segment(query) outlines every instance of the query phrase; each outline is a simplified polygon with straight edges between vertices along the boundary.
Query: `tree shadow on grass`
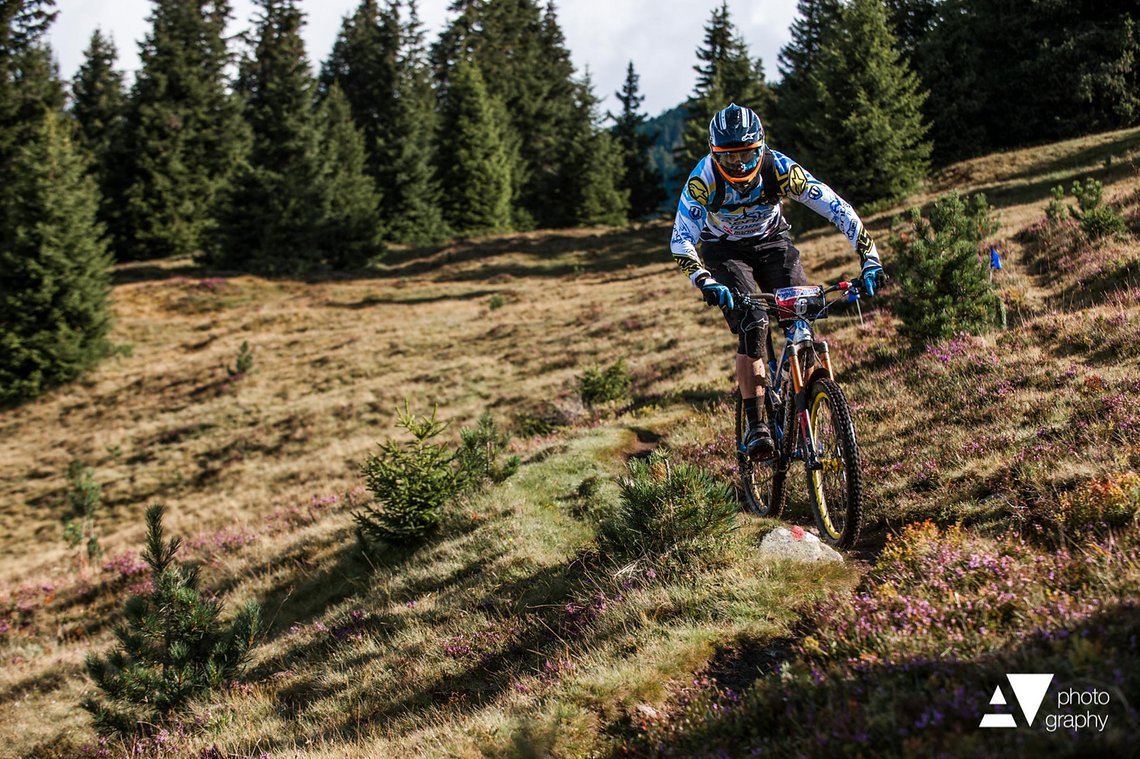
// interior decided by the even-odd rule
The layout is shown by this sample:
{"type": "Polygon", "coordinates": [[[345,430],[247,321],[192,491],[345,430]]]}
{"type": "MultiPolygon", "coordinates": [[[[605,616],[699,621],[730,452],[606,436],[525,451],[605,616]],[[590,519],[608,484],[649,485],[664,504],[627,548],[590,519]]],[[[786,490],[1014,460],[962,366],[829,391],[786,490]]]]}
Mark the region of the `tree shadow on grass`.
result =
{"type": "Polygon", "coordinates": [[[1104,162],[1109,161],[1126,166],[1119,163],[1120,156],[1129,152],[1140,150],[1140,130],[1130,130],[1107,142],[1087,147],[1075,153],[1055,158],[1045,163],[1033,164],[1006,178],[1006,181],[1029,178],[1036,176],[1052,174],[1063,171],[1078,172],[1086,171],[1090,165],[1100,165],[1104,169],[1104,162]]]}
{"type": "Polygon", "coordinates": [[[407,277],[438,271],[440,281],[492,280],[496,278],[541,276],[556,278],[584,272],[610,272],[630,266],[641,266],[666,262],[669,228],[661,224],[631,229],[599,230],[595,232],[549,232],[491,239],[472,243],[459,242],[442,247],[412,249],[390,255],[385,261],[383,272],[386,277],[407,277]],[[485,263],[473,269],[455,272],[443,271],[442,267],[481,261],[485,263]],[[508,254],[523,257],[521,261],[503,261],[501,257],[508,254]],[[645,255],[648,250],[662,250],[660,257],[645,255]],[[575,253],[580,254],[577,260],[570,260],[566,256],[575,253]]]}
{"type": "MultiPolygon", "coordinates": [[[[622,632],[621,628],[600,629],[589,615],[568,614],[566,605],[588,593],[591,586],[589,566],[580,559],[565,563],[546,566],[467,600],[466,611],[483,613],[489,622],[475,633],[465,632],[440,641],[446,656],[463,663],[460,670],[451,674],[441,673],[409,693],[389,699],[381,697],[366,705],[355,699],[355,714],[335,724],[252,742],[248,750],[271,751],[306,742],[355,741],[382,726],[422,710],[452,707],[458,710],[474,710],[495,701],[508,692],[519,676],[537,676],[540,680],[557,678],[565,662],[580,653],[603,644],[622,632]]],[[[312,678],[293,684],[278,702],[283,714],[296,721],[300,711],[343,694],[348,685],[332,685],[312,678]]],[[[415,592],[438,593],[445,586],[454,599],[471,594],[485,574],[487,562],[479,559],[435,583],[410,586],[415,592]]],[[[402,660],[438,654],[424,651],[421,644],[399,653],[402,660]]],[[[397,624],[386,617],[368,620],[390,636],[397,624]]],[[[369,652],[346,664],[347,669],[368,664],[374,657],[369,652]]],[[[435,621],[436,628],[447,623],[447,618],[435,621]]],[[[437,597],[436,606],[447,602],[437,597]]],[[[452,616],[465,613],[457,608],[452,616]]],[[[318,641],[313,647],[329,645],[318,641]]]]}

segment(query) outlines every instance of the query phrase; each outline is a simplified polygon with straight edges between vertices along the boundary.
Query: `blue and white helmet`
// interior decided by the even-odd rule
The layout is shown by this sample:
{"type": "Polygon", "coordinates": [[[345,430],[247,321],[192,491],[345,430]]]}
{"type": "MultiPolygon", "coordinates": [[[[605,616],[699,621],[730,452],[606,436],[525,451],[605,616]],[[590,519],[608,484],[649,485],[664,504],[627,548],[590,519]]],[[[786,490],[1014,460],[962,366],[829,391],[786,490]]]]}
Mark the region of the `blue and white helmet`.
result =
{"type": "Polygon", "coordinates": [[[750,109],[733,103],[714,115],[709,126],[709,140],[710,152],[717,169],[727,181],[735,183],[746,183],[754,179],[759,170],[760,162],[764,147],[764,129],[756,113],[750,109]]]}

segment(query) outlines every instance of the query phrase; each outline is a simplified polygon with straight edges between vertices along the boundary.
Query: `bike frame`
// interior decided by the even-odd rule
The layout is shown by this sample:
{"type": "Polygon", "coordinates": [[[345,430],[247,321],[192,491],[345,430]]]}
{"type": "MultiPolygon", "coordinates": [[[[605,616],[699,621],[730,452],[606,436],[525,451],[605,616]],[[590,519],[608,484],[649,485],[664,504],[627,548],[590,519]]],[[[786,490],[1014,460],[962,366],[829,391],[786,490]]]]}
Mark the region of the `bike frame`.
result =
{"type": "MultiPolygon", "coordinates": [[[[775,429],[777,450],[781,449],[785,435],[790,431],[783,430],[783,419],[775,419],[771,412],[780,399],[780,394],[787,391],[783,378],[785,371],[789,375],[797,422],[801,432],[800,443],[792,453],[791,460],[805,460],[810,471],[822,469],[816,448],[811,426],[806,393],[812,379],[817,372],[825,372],[829,378],[835,379],[826,340],[816,341],[812,322],[827,313],[831,306],[841,301],[829,301],[812,319],[798,318],[783,326],[785,342],[779,361],[775,357],[772,334],[774,328],[770,323],[766,336],[767,356],[770,381],[765,400],[770,419],[775,429]],[[820,365],[810,369],[808,376],[804,376],[800,353],[808,346],[813,347],[820,365]]],[[[848,293],[848,301],[858,299],[860,289],[855,283],[841,282],[825,290],[825,292],[843,291],[848,293]]],[[[746,295],[742,300],[746,303],[752,303],[751,297],[746,295]]],[[[769,310],[770,316],[776,318],[777,314],[769,310]]]]}
{"type": "MultiPolygon", "coordinates": [[[[786,370],[789,375],[796,416],[801,435],[801,443],[792,454],[792,460],[803,460],[806,454],[808,467],[814,471],[821,468],[810,424],[806,393],[813,372],[805,378],[800,357],[805,344],[814,347],[823,371],[833,378],[827,341],[815,341],[812,325],[806,320],[798,319],[784,328],[785,343],[780,359],[776,362],[772,339],[772,328],[768,329],[767,340],[770,377],[782,379],[786,370]]],[[[777,385],[773,382],[767,391],[775,397],[767,398],[770,411],[780,399],[779,394],[787,391],[784,381],[777,385]]],[[[781,446],[788,431],[783,429],[783,420],[770,417],[776,430],[776,445],[781,446]]]]}

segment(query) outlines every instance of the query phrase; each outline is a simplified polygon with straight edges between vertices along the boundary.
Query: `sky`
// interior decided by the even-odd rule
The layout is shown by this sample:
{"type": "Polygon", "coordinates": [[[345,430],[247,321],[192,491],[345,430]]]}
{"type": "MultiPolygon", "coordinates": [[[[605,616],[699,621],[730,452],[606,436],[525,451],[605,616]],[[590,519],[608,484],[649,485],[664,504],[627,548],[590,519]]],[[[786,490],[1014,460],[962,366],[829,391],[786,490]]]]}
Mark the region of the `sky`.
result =
{"type": "MultiPolygon", "coordinates": [[[[720,0],[557,0],[555,8],[579,76],[588,68],[603,111],[620,109],[614,93],[621,88],[630,60],[639,76],[644,112],[653,117],[681,102],[691,93],[695,80],[696,50],[703,40],[704,27],[720,0]]],[[[133,72],[138,66],[138,44],[148,30],[149,0],[57,0],[58,17],[48,36],[66,79],[72,78],[80,65],[92,31],[97,27],[112,36],[119,52],[118,68],[133,72]]],[[[796,0],[727,0],[731,17],[754,57],[761,57],[768,80],[777,78],[777,53],[789,38],[789,27],[795,15],[796,0]]],[[[301,0],[299,4],[307,17],[305,37],[308,55],[315,72],[329,53],[343,18],[359,4],[359,0],[301,0]]],[[[452,0],[420,0],[420,15],[433,41],[449,19],[447,8],[452,0]]],[[[250,0],[233,0],[235,16],[230,33],[249,27],[254,7],[250,0]]]]}

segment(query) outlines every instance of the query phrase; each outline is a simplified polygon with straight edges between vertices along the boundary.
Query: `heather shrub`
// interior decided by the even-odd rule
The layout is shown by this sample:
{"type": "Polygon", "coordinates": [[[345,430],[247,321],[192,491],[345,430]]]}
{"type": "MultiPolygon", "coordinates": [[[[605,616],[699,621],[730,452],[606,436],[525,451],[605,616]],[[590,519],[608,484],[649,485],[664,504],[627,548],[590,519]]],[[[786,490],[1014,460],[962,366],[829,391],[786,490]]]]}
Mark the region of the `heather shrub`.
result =
{"type": "Polygon", "coordinates": [[[978,334],[1003,323],[1002,302],[990,280],[986,262],[981,255],[983,241],[998,228],[991,211],[982,194],[966,198],[952,193],[936,199],[927,219],[917,207],[909,212],[910,229],[891,240],[896,253],[896,271],[901,295],[893,308],[902,321],[900,332],[917,346],[946,339],[961,331],[978,334]]]}
{"type": "Polygon", "coordinates": [[[86,670],[103,695],[103,699],[89,698],[81,706],[93,715],[96,729],[101,734],[139,734],[151,732],[185,709],[191,701],[218,689],[238,675],[262,629],[259,606],[252,602],[243,607],[227,626],[220,623],[222,604],[201,594],[197,567],[183,567],[173,561],[181,543],[178,537],[165,541],[162,523],[163,507],[156,505],[147,510],[147,545],[143,558],[150,569],[152,590],[129,599],[125,607],[125,621],[114,629],[119,647],[105,657],[92,653],[86,659],[86,670]]]}
{"type": "Polygon", "coordinates": [[[591,407],[614,401],[618,401],[628,397],[632,379],[623,359],[619,359],[613,365],[603,368],[599,365],[590,366],[578,379],[580,398],[584,404],[591,407]]]}
{"type": "Polygon", "coordinates": [[[485,484],[502,482],[516,472],[520,463],[519,456],[510,456],[504,461],[500,460],[510,441],[510,435],[500,431],[491,411],[485,411],[480,417],[475,428],[465,428],[460,431],[461,443],[456,455],[464,483],[468,487],[479,487],[485,484]]]}
{"type": "Polygon", "coordinates": [[[723,560],[737,525],[738,506],[731,487],[708,471],[685,462],[672,462],[665,453],[656,450],[646,459],[630,460],[628,475],[620,480],[620,500],[614,513],[602,521],[597,538],[603,555],[628,560],[646,558],[662,565],[680,566],[718,563],[723,560]]]}
{"type": "Polygon", "coordinates": [[[368,488],[374,496],[373,503],[364,505],[354,516],[362,543],[366,545],[377,542],[411,544],[420,541],[438,527],[445,506],[459,495],[464,483],[463,473],[455,453],[436,439],[447,425],[437,419],[437,413],[434,407],[430,416],[418,417],[412,414],[406,406],[399,416],[399,426],[411,433],[412,439],[404,441],[389,440],[382,445],[379,453],[370,457],[362,466],[368,488]]]}
{"type": "Polygon", "coordinates": [[[1140,475],[1130,471],[1126,473],[1085,482],[1042,505],[1033,515],[1037,523],[1073,538],[1131,524],[1140,512],[1140,475]]]}
{"type": "Polygon", "coordinates": [[[1101,733],[1075,734],[1061,730],[978,731],[978,725],[994,687],[1010,672],[1054,672],[1058,687],[1094,682],[1112,689],[1114,702],[1132,700],[1140,690],[1137,676],[1135,532],[1075,551],[1040,552],[1020,539],[986,540],[960,528],[941,529],[928,522],[910,526],[891,539],[855,596],[838,592],[805,608],[802,635],[743,694],[701,677],[682,687],[671,708],[648,717],[635,716],[628,754],[663,756],[812,756],[836,753],[853,756],[1124,755],[1133,743],[1138,719],[1131,707],[1113,712],[1118,724],[1101,733]]]}

